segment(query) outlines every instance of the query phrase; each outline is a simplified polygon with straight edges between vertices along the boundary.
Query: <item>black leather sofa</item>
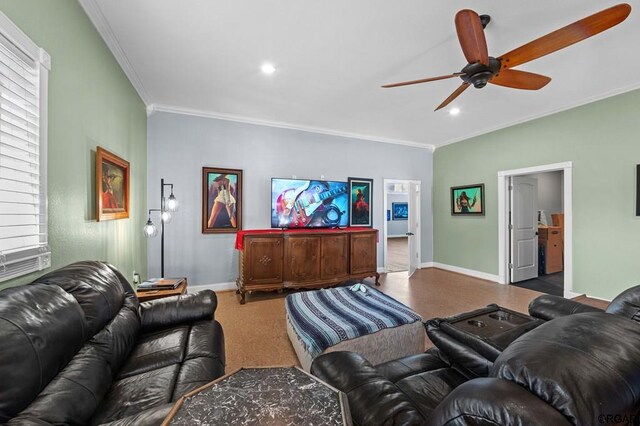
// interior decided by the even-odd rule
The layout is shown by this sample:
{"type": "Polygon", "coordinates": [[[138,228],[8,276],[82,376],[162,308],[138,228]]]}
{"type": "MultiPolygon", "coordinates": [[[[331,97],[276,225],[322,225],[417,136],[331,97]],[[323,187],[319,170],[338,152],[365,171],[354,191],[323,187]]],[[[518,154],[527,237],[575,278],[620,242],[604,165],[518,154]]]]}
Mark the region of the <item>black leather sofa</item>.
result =
{"type": "Polygon", "coordinates": [[[625,291],[612,302],[606,311],[555,296],[542,296],[534,300],[529,307],[530,315],[541,320],[497,353],[493,360],[485,358],[468,343],[443,334],[438,321],[427,322],[427,332],[437,346],[424,353],[373,366],[359,354],[348,352],[336,352],[323,355],[315,359],[311,368],[312,373],[347,394],[354,425],[553,425],[640,424],[640,328],[638,322],[640,307],[640,286],[625,291]],[[441,334],[434,339],[434,331],[441,334]]]}
{"type": "Polygon", "coordinates": [[[217,301],[215,293],[208,291],[139,303],[134,291],[125,278],[113,266],[100,262],[79,262],[44,275],[31,284],[0,290],[0,423],[27,425],[88,424],[137,425],[159,424],[169,411],[173,402],[183,394],[224,375],[224,338],[221,326],[214,318],[217,301]]]}

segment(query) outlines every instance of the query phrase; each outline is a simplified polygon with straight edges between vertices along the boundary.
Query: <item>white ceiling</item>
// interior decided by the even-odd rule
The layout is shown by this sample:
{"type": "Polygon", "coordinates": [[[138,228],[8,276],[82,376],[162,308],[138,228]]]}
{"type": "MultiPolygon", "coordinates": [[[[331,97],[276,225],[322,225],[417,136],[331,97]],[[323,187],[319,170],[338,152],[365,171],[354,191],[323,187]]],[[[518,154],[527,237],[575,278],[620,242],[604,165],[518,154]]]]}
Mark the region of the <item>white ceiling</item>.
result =
{"type": "Polygon", "coordinates": [[[551,76],[552,82],[540,91],[522,91],[490,85],[481,90],[470,88],[451,104],[462,111],[454,118],[444,110],[432,112],[460,83],[458,78],[394,89],[381,89],[381,84],[447,74],[460,70],[466,64],[456,37],[454,18],[456,11],[467,7],[493,18],[485,31],[490,55],[496,57],[524,43],[612,5],[616,1],[552,0],[517,2],[502,0],[447,1],[331,0],[79,0],[150,109],[180,111],[218,117],[369,138],[381,141],[440,146],[640,87],[640,57],[637,53],[640,39],[640,0],[627,1],[634,8],[625,23],[563,50],[516,68],[551,76]],[[260,65],[270,61],[278,69],[271,77],[261,73],[260,65]]]}

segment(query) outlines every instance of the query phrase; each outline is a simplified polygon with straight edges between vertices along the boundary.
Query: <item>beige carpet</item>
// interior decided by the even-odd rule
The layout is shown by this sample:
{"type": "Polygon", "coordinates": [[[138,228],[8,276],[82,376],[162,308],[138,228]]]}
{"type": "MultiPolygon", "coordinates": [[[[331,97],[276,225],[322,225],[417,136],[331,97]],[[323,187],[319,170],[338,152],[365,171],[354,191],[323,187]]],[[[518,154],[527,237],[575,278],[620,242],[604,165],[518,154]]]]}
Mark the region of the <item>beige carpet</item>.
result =
{"type": "Polygon", "coordinates": [[[387,268],[389,272],[408,271],[408,237],[400,237],[396,238],[387,238],[387,268]]]}
{"type": "MultiPolygon", "coordinates": [[[[289,291],[283,294],[271,293],[255,293],[247,296],[247,303],[241,306],[234,291],[218,292],[218,306],[215,317],[222,323],[225,334],[227,364],[225,368],[228,372],[240,367],[287,365],[298,365],[297,359],[286,332],[284,300],[289,291]]],[[[391,296],[411,307],[425,319],[447,316],[485,306],[490,303],[496,303],[502,306],[525,313],[529,302],[541,293],[512,286],[502,285],[433,268],[418,270],[410,280],[405,273],[393,273],[382,275],[380,289],[391,296]]]]}

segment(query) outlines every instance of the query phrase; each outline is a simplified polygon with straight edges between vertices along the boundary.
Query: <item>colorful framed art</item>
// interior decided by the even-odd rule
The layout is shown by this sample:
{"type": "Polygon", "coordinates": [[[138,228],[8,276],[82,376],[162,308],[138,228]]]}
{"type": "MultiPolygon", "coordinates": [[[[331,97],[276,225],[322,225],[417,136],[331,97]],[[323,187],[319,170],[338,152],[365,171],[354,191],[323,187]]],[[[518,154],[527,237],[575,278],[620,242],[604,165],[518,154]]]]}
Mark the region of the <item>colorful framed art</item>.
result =
{"type": "Polygon", "coordinates": [[[372,206],[373,184],[373,179],[348,177],[348,181],[350,214],[349,217],[349,227],[365,227],[369,228],[373,227],[373,211],[372,206]]]}
{"type": "Polygon", "coordinates": [[[202,233],[206,234],[211,233],[234,233],[242,229],[242,170],[217,168],[203,167],[202,172],[202,233]]]}
{"type": "Polygon", "coordinates": [[[392,218],[394,221],[403,220],[408,220],[408,202],[395,202],[393,203],[392,204],[392,218]]]}
{"type": "Polygon", "coordinates": [[[130,164],[125,160],[101,147],[97,147],[96,154],[96,221],[112,220],[128,218],[130,206],[129,200],[130,176],[130,164]]]}
{"type": "Polygon", "coordinates": [[[471,185],[451,187],[451,215],[485,215],[485,205],[484,200],[485,196],[484,189],[484,184],[477,184],[471,185]]]}

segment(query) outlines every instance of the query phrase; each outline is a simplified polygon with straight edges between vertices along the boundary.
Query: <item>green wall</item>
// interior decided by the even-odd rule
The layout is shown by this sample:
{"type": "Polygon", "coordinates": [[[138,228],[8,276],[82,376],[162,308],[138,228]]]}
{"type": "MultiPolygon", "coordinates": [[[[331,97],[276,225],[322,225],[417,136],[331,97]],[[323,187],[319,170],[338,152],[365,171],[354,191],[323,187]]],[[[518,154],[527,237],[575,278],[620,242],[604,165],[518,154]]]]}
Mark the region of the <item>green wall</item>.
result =
{"type": "MultiPolygon", "coordinates": [[[[48,202],[49,210],[49,241],[52,252],[52,269],[80,260],[105,260],[114,264],[129,278],[134,270],[146,273],[146,242],[142,236],[146,205],[146,115],[145,106],[79,4],[76,0],[0,0],[0,9],[37,44],[51,54],[52,66],[49,76],[48,202]],[[129,219],[95,222],[95,148],[99,145],[131,162],[131,214],[129,219]]],[[[38,275],[34,274],[0,284],[0,288],[29,282],[38,275]]]]}
{"type": "Polygon", "coordinates": [[[498,242],[497,175],[498,171],[569,161],[573,161],[574,278],[573,291],[603,298],[612,298],[624,289],[640,283],[640,217],[635,216],[636,164],[640,164],[640,91],[637,90],[563,112],[436,149],[434,156],[434,261],[493,274],[498,274],[498,242]],[[484,183],[486,188],[486,217],[451,217],[450,212],[450,186],[484,183]]]}

